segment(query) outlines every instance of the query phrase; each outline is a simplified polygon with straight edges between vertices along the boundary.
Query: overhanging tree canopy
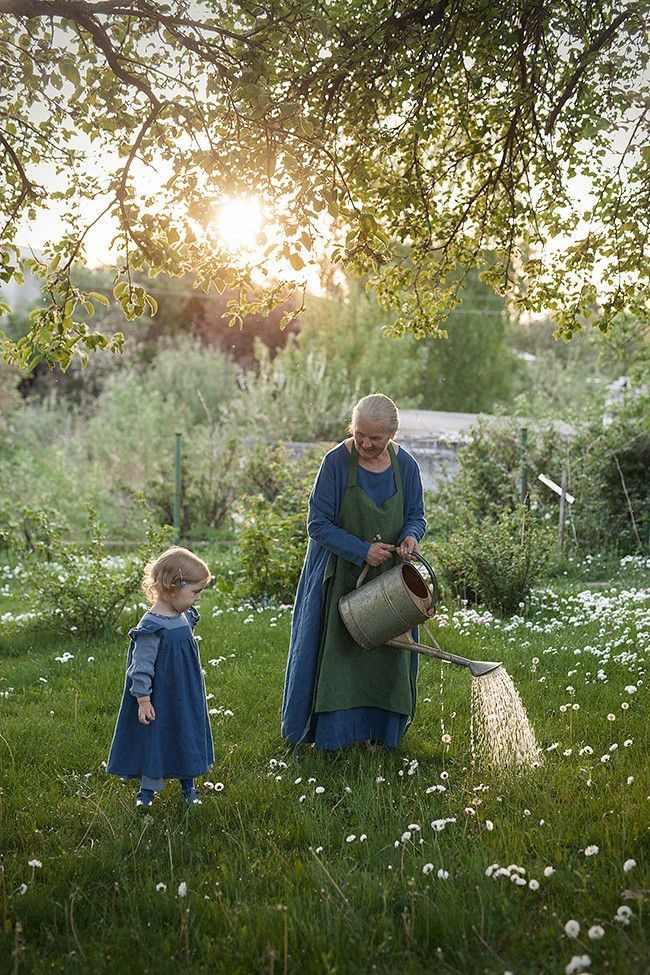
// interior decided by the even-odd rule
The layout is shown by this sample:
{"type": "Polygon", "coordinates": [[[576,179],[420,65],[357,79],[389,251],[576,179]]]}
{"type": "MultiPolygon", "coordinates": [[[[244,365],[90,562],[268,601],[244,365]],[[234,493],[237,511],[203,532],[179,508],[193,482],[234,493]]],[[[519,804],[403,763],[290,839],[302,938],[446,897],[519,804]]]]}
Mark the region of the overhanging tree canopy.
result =
{"type": "Polygon", "coordinates": [[[29,268],[42,276],[50,304],[34,313],[31,333],[16,344],[4,341],[3,355],[28,367],[41,357],[65,367],[76,350],[119,346],[121,339],[91,331],[88,319],[101,295],[83,293],[69,280],[73,262],[82,258],[88,227],[110,214],[115,223],[119,251],[114,296],[130,320],[155,308],[133,272],[191,274],[204,289],[239,288],[240,300],[232,316],[278,303],[302,271],[318,240],[328,256],[372,277],[383,305],[400,310],[395,328],[421,335],[440,332],[466,272],[478,266],[484,279],[522,309],[551,311],[564,338],[591,319],[606,331],[620,313],[641,314],[647,294],[646,253],[650,203],[643,40],[647,2],[514,0],[268,0],[211,0],[157,4],[141,0],[6,0],[0,4],[0,50],[4,75],[0,100],[0,218],[0,279],[20,278],[22,262],[15,243],[19,227],[49,201],[65,207],[64,231],[29,268]],[[223,196],[255,193],[271,208],[282,231],[256,263],[272,283],[262,296],[251,267],[236,267],[208,227],[215,205],[223,196]],[[157,174],[154,188],[137,181],[144,167],[157,174]],[[582,177],[591,198],[577,196],[575,177],[582,177]]]}

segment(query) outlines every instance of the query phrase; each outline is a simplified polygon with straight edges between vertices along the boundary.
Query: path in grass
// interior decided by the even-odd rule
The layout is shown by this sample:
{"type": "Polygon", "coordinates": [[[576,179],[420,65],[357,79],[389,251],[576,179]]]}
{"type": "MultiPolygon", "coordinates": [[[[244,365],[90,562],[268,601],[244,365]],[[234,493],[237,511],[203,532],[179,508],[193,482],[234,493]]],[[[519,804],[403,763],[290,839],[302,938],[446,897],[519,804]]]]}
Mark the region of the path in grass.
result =
{"type": "Polygon", "coordinates": [[[648,805],[645,666],[650,622],[649,599],[633,588],[576,595],[537,592],[528,617],[499,624],[474,610],[440,614],[438,636],[447,648],[473,657],[504,660],[517,685],[544,749],[544,765],[511,782],[471,766],[468,672],[427,660],[421,662],[417,722],[395,752],[375,754],[357,747],[331,757],[304,750],[298,760],[287,755],[277,731],[290,619],[288,610],[219,610],[204,596],[199,628],[218,762],[201,787],[203,807],[186,810],[175,782],[156,800],[151,816],[134,811],[134,785],[107,778],[103,769],[123,684],[124,636],[98,642],[3,632],[0,644],[0,846],[3,854],[0,971],[358,973],[544,973],[572,971],[632,974],[644,971],[643,902],[633,892],[648,888],[646,834],[648,805]],[[568,920],[580,924],[577,939],[565,933],[568,920]]]}

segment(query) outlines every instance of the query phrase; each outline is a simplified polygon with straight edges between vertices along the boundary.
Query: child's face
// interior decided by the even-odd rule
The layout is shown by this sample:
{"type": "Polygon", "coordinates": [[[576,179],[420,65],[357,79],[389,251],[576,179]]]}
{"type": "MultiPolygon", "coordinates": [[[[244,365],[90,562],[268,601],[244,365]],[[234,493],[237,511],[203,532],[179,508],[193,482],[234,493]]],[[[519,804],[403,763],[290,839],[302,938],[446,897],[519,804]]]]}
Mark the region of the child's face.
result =
{"type": "Polygon", "coordinates": [[[188,582],[186,586],[174,588],[169,601],[173,608],[178,612],[182,612],[186,610],[196,602],[209,580],[207,579],[201,582],[188,582]]]}

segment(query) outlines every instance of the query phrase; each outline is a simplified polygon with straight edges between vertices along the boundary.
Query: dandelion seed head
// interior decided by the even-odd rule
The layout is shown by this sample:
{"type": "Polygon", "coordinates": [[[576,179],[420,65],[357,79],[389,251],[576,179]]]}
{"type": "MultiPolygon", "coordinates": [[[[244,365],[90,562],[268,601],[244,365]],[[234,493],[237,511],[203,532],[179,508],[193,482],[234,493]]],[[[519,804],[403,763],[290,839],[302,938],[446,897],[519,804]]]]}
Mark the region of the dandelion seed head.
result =
{"type": "Polygon", "coordinates": [[[576,955],[572,956],[571,960],[565,967],[565,971],[566,975],[573,975],[573,973],[577,972],[584,968],[588,967],[591,963],[591,958],[585,954],[583,955],[576,955]]]}
{"type": "Polygon", "coordinates": [[[580,932],[580,925],[578,921],[574,919],[570,919],[565,923],[564,928],[565,932],[569,938],[577,938],[580,932]]]}

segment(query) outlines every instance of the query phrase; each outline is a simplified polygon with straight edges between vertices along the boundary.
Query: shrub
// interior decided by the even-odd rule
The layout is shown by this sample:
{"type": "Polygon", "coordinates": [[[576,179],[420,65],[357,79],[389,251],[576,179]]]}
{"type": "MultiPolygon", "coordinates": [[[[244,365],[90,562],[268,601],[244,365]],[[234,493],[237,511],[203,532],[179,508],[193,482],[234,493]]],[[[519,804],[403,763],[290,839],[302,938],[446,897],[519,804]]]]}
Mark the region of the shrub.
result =
{"type": "Polygon", "coordinates": [[[504,511],[497,520],[473,524],[465,529],[456,531],[447,541],[434,546],[434,557],[442,564],[444,576],[453,594],[471,602],[482,601],[492,613],[503,616],[512,615],[527,599],[533,582],[542,565],[546,563],[553,544],[553,532],[536,524],[527,508],[521,505],[518,511],[504,511]]]}
{"type": "MultiPolygon", "coordinates": [[[[563,468],[569,475],[568,490],[577,498],[568,513],[580,551],[596,554],[604,549],[620,554],[639,551],[647,544],[648,510],[647,470],[650,466],[650,436],[646,421],[649,396],[645,394],[629,400],[605,424],[600,408],[587,416],[570,437],[560,437],[552,425],[528,428],[527,463],[532,515],[537,522],[557,523],[559,498],[537,480],[538,473],[546,473],[559,483],[563,468]]],[[[446,540],[453,534],[476,523],[497,522],[503,512],[515,512],[520,505],[521,451],[519,439],[521,422],[507,421],[492,426],[481,423],[474,429],[472,441],[458,451],[456,470],[437,484],[428,504],[430,536],[446,540]]]]}
{"type": "Polygon", "coordinates": [[[16,533],[15,543],[23,558],[24,577],[33,598],[41,625],[60,630],[77,632],[87,636],[99,636],[114,628],[128,600],[138,594],[146,562],[169,543],[169,532],[153,526],[147,519],[144,541],[137,551],[125,557],[111,556],[106,549],[104,532],[92,508],[87,506],[91,541],[83,549],[66,543],[63,538],[63,524],[52,511],[25,509],[22,513],[22,538],[16,533]]]}
{"type": "Polygon", "coordinates": [[[249,463],[249,483],[257,483],[261,489],[259,493],[242,498],[236,506],[235,517],[240,555],[240,573],[232,585],[222,576],[217,582],[222,591],[233,590],[239,597],[257,600],[270,599],[281,602],[293,601],[307,546],[307,523],[308,499],[320,458],[315,451],[297,460],[292,460],[284,447],[267,450],[266,460],[261,452],[255,452],[249,463]]]}
{"type": "Polygon", "coordinates": [[[604,422],[600,416],[593,418],[579,434],[572,448],[573,462],[572,492],[576,495],[575,525],[581,547],[594,554],[604,549],[625,554],[647,550],[650,513],[650,499],[648,489],[648,471],[650,467],[650,430],[647,422],[650,411],[650,393],[638,391],[638,395],[631,394],[604,422]]]}

